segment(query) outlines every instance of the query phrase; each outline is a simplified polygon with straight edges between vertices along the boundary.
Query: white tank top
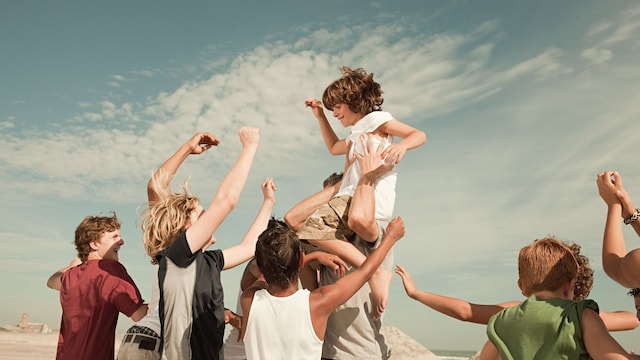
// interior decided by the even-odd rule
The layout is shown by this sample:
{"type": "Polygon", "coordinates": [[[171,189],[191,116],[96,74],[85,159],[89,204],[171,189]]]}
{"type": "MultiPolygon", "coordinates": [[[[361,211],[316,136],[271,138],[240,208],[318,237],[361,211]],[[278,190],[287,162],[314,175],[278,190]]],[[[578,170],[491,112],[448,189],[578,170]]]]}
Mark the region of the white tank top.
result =
{"type": "Polygon", "coordinates": [[[316,335],[311,320],[309,304],[309,290],[301,289],[287,297],[274,297],[265,289],[255,292],[249,315],[244,342],[248,360],[277,360],[282,359],[317,360],[321,358],[323,341],[316,335]]]}

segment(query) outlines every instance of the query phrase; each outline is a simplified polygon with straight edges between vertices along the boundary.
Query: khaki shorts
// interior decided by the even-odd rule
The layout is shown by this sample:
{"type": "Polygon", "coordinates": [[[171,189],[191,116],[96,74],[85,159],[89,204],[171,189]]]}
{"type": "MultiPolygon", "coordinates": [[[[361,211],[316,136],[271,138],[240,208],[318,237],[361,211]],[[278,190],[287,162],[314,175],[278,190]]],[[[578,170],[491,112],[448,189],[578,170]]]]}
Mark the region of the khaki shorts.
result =
{"type": "Polygon", "coordinates": [[[348,226],[348,214],[352,196],[346,195],[341,196],[332,198],[328,203],[321,206],[307,219],[302,227],[297,233],[299,239],[308,240],[343,240],[348,241],[354,233],[348,226]]]}

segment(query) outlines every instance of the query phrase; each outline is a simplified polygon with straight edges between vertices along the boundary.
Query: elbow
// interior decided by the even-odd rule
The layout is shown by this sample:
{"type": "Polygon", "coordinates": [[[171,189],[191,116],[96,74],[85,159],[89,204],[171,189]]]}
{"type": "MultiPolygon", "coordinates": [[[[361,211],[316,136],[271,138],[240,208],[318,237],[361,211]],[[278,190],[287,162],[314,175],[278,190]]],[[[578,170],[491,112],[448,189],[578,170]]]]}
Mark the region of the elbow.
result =
{"type": "Polygon", "coordinates": [[[287,212],[284,216],[283,218],[288,227],[294,231],[298,231],[301,227],[302,226],[302,222],[294,216],[291,212],[287,212]]]}
{"type": "Polygon", "coordinates": [[[425,132],[421,131],[418,130],[418,135],[417,135],[421,145],[425,144],[427,140],[427,137],[425,132]]]}
{"type": "Polygon", "coordinates": [[[362,238],[368,242],[374,242],[377,238],[377,225],[374,220],[370,219],[363,214],[357,213],[350,213],[348,220],[348,227],[362,238]]]}
{"type": "Polygon", "coordinates": [[[461,321],[468,322],[472,322],[473,318],[473,314],[472,313],[469,309],[465,310],[461,309],[458,309],[458,310],[454,312],[453,317],[461,321]]]}

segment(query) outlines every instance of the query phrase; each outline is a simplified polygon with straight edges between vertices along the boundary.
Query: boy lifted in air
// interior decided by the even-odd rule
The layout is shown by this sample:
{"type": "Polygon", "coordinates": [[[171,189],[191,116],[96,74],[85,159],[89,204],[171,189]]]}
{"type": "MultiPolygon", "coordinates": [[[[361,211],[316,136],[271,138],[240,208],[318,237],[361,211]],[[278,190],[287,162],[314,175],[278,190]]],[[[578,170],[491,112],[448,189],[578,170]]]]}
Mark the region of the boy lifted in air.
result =
{"type": "MultiPolygon", "coordinates": [[[[332,155],[346,155],[345,171],[341,185],[329,202],[321,206],[302,224],[289,221],[290,214],[285,215],[285,220],[290,227],[297,231],[298,237],[323,250],[336,254],[352,265],[358,267],[367,259],[360,251],[347,242],[355,234],[373,244],[378,238],[379,225],[388,223],[392,218],[395,202],[395,188],[397,176],[396,171],[391,171],[378,179],[375,188],[375,209],[364,209],[364,211],[350,211],[350,203],[361,175],[357,161],[364,142],[373,141],[375,149],[381,149],[382,158],[387,166],[393,166],[399,163],[407,151],[418,147],[427,142],[425,133],[393,118],[390,113],[381,111],[383,101],[381,85],[373,80],[373,75],[360,68],[356,69],[341,67],[342,77],[336,80],[325,89],[322,100],[309,98],[305,100],[305,105],[310,108],[318,121],[326,147],[332,155]],[[323,111],[323,104],[344,127],[351,127],[351,132],[347,138],[339,140],[323,111]],[[399,142],[394,143],[394,137],[402,138],[399,142]],[[361,137],[365,137],[366,141],[361,141],[361,137]]],[[[391,264],[388,268],[379,268],[369,281],[374,303],[373,313],[375,318],[379,318],[385,308],[388,298],[389,287],[393,276],[391,266],[393,261],[385,261],[391,264]]]]}

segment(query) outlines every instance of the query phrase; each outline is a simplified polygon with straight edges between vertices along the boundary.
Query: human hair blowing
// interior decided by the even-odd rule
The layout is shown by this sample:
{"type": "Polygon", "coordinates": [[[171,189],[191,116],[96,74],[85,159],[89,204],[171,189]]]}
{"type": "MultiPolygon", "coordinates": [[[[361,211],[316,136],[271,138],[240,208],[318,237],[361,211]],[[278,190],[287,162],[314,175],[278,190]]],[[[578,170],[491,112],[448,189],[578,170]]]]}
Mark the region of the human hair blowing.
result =
{"type": "Polygon", "coordinates": [[[383,92],[379,83],[373,80],[374,73],[367,73],[363,68],[352,69],[343,65],[340,69],[343,75],[328,86],[325,90],[322,97],[324,106],[328,109],[332,111],[337,104],[344,104],[348,106],[351,111],[365,115],[373,111],[378,111],[383,110],[381,106],[384,100],[382,96],[383,92]]]}
{"type": "Polygon", "coordinates": [[[197,207],[199,203],[198,198],[191,193],[188,188],[188,183],[186,180],[182,186],[183,190],[181,193],[174,193],[167,187],[161,188],[160,196],[160,200],[149,206],[142,214],[141,226],[143,233],[143,241],[145,249],[153,264],[157,264],[156,255],[162,250],[174,242],[177,237],[181,232],[186,230],[190,215],[197,207]]]}

